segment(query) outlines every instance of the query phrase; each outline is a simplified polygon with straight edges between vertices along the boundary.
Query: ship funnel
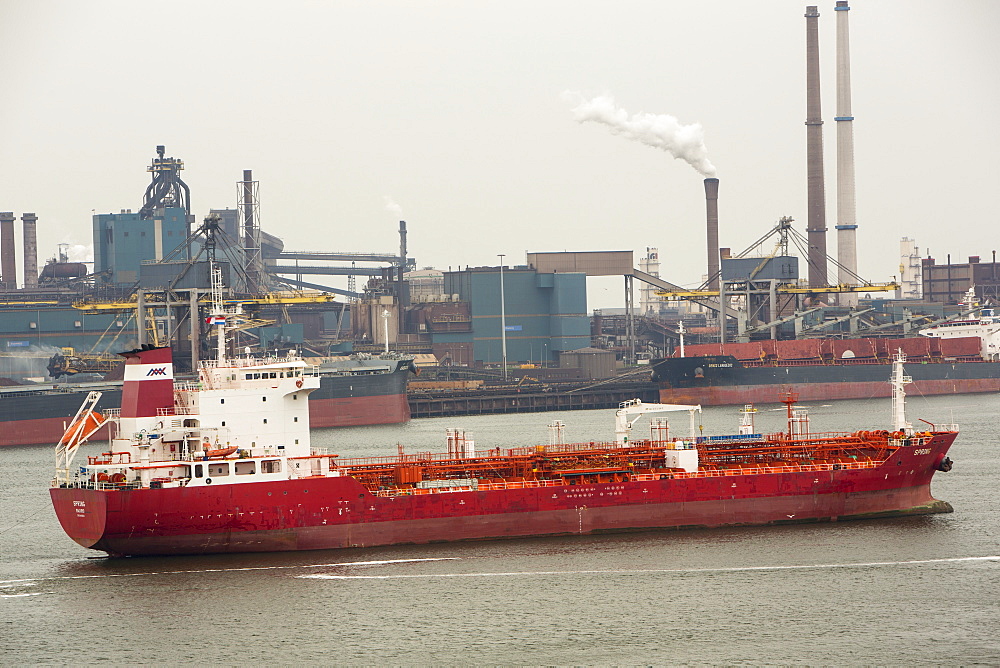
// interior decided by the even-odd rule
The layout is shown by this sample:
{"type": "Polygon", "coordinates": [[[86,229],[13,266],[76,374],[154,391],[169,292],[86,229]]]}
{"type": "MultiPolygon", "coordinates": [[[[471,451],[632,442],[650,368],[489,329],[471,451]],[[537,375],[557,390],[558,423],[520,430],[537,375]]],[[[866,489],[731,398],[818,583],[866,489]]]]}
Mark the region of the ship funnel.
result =
{"type": "Polygon", "coordinates": [[[718,194],[719,178],[705,178],[704,183],[706,198],[707,224],[707,254],[708,258],[707,271],[710,290],[719,290],[720,261],[719,250],[718,194]]]}
{"type": "Polygon", "coordinates": [[[170,347],[145,347],[137,350],[121,353],[126,359],[125,365],[120,417],[125,418],[152,417],[157,415],[159,409],[172,409],[174,405],[172,351],[170,347]]]}

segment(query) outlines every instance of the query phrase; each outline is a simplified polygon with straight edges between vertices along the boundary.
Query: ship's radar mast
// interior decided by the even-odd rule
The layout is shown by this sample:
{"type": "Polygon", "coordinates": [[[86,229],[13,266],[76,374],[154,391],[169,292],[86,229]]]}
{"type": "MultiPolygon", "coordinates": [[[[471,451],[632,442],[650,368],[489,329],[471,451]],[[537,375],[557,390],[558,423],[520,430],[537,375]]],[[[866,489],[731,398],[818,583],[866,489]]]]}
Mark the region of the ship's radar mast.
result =
{"type": "Polygon", "coordinates": [[[913,431],[912,425],[907,422],[905,416],[905,392],[904,385],[913,382],[913,378],[904,374],[903,364],[907,361],[902,349],[898,349],[893,361],[893,371],[889,382],[892,384],[892,409],[893,421],[892,426],[894,431],[903,431],[909,436],[913,431]]]}
{"type": "Polygon", "coordinates": [[[212,306],[211,313],[207,320],[209,325],[216,327],[217,341],[217,349],[216,362],[220,367],[226,362],[227,332],[238,328],[242,312],[242,306],[239,302],[233,307],[226,309],[224,301],[224,294],[223,275],[221,267],[210,260],[211,272],[211,286],[212,306]]]}

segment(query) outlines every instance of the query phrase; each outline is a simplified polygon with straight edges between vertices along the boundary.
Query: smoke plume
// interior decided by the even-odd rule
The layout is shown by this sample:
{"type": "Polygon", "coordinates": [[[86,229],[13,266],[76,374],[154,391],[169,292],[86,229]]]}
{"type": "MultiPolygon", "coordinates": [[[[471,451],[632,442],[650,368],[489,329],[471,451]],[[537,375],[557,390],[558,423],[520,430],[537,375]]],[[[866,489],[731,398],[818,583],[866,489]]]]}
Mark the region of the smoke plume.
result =
{"type": "Polygon", "coordinates": [[[385,207],[387,211],[397,216],[398,217],[402,215],[402,210],[401,206],[396,203],[391,197],[387,196],[383,196],[385,207]]]}
{"type": "Polygon", "coordinates": [[[675,117],[665,114],[638,113],[630,116],[626,110],[617,106],[611,96],[600,96],[585,101],[580,94],[566,92],[565,98],[578,100],[579,104],[572,110],[575,120],[581,123],[590,121],[605,124],[613,133],[668,152],[675,158],[684,160],[705,177],[715,177],[716,169],[708,159],[702,126],[698,123],[684,125],[675,117]]]}

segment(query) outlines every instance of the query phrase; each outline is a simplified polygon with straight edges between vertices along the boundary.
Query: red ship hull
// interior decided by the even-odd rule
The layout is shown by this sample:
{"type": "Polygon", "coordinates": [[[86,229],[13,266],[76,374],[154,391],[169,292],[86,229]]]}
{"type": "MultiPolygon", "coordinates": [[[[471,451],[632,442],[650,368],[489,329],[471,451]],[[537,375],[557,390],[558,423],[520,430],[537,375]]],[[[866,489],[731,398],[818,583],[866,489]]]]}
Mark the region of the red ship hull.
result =
{"type": "Polygon", "coordinates": [[[408,422],[411,416],[407,397],[404,391],[402,394],[324,399],[311,399],[309,403],[309,413],[310,425],[314,428],[357,426],[377,424],[391,424],[408,422]]]}
{"type": "MultiPolygon", "coordinates": [[[[785,385],[771,383],[767,384],[717,385],[693,387],[659,387],[659,401],[666,403],[696,404],[710,406],[775,403],[779,400],[782,393],[794,390],[801,401],[822,401],[840,399],[866,399],[892,396],[891,387],[884,381],[864,381],[813,383],[800,383],[785,385]]],[[[968,379],[916,380],[906,388],[909,394],[927,396],[972,393],[1000,393],[1000,378],[968,379]]]]}
{"type": "Polygon", "coordinates": [[[80,488],[52,488],[51,493],[56,513],[65,531],[80,545],[118,555],[149,555],[302,550],[657,529],[810,522],[950,512],[951,506],[930,496],[931,477],[954,440],[954,432],[935,435],[925,449],[901,448],[876,468],[764,473],[479,491],[460,491],[407,496],[376,497],[351,477],[321,477],[237,485],[99,491],[80,488]]]}

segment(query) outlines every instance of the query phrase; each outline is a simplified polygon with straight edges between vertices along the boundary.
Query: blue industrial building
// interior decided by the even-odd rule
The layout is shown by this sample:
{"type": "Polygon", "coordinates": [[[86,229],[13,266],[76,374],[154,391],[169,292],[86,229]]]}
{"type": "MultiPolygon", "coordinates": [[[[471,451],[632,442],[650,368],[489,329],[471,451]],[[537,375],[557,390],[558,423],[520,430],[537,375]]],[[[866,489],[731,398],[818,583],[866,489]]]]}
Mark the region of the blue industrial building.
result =
{"type": "MultiPolygon", "coordinates": [[[[503,268],[504,313],[508,362],[549,362],[557,360],[560,353],[590,346],[590,327],[586,301],[586,276],[582,273],[540,273],[528,267],[503,268]]],[[[502,362],[501,305],[501,275],[499,267],[483,267],[444,273],[444,292],[458,297],[458,301],[469,303],[471,326],[468,332],[436,332],[432,335],[434,344],[461,344],[471,341],[473,361],[489,364],[502,362]]]]}
{"type": "Polygon", "coordinates": [[[108,313],[89,314],[68,306],[63,307],[45,306],[5,307],[0,323],[0,351],[7,353],[48,351],[62,347],[72,347],[81,351],[95,350],[102,352],[107,349],[114,352],[136,347],[136,340],[133,322],[128,315],[108,313]]]}
{"type": "Polygon", "coordinates": [[[183,207],[165,207],[155,209],[151,219],[141,219],[139,212],[124,211],[117,214],[100,214],[93,216],[93,234],[95,254],[95,272],[110,272],[104,282],[124,286],[134,285],[139,280],[139,269],[142,262],[161,260],[179,247],[183,248],[171,258],[180,262],[189,259],[189,250],[185,245],[189,230],[189,216],[183,207]]]}

